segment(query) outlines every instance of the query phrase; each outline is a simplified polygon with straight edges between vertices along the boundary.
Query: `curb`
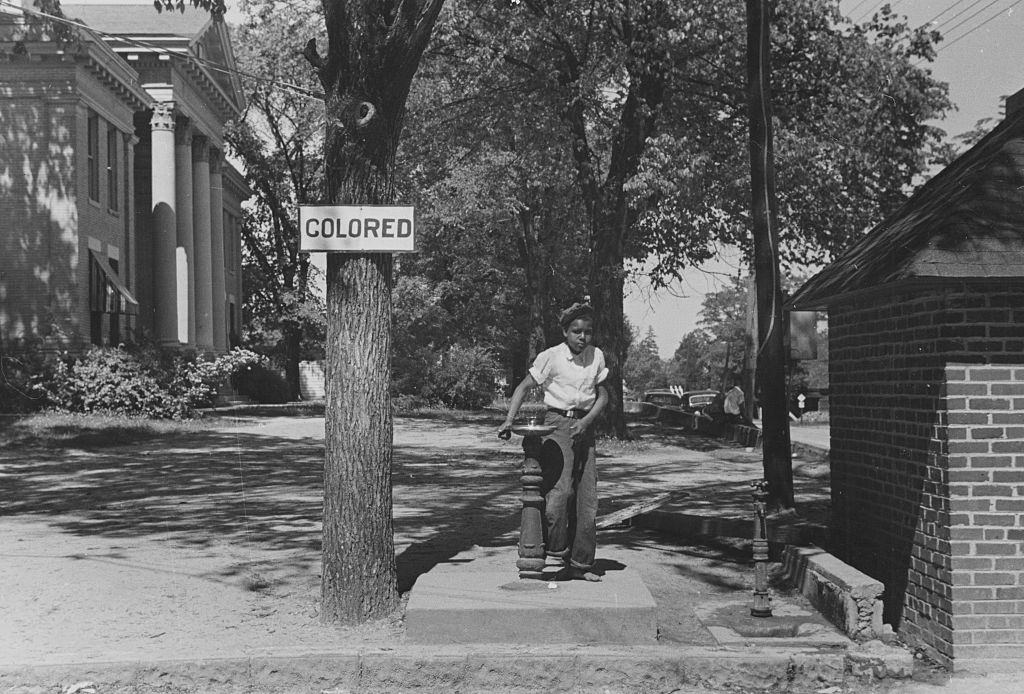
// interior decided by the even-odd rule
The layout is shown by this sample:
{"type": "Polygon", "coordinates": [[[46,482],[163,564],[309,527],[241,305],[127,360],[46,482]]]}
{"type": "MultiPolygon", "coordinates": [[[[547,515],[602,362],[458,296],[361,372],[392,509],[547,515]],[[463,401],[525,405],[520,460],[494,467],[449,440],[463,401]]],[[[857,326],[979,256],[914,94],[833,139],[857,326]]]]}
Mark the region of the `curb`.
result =
{"type": "Polygon", "coordinates": [[[572,692],[602,690],[626,693],[674,692],[683,686],[770,689],[775,692],[801,692],[843,682],[846,666],[844,649],[757,647],[713,648],[662,646],[620,648],[552,645],[545,649],[533,647],[491,647],[399,648],[392,651],[379,650],[153,662],[99,662],[0,668],[0,691],[12,694],[63,691],[73,683],[88,682],[101,694],[120,692],[201,692],[205,694],[274,694],[425,691],[466,692],[572,692]]]}

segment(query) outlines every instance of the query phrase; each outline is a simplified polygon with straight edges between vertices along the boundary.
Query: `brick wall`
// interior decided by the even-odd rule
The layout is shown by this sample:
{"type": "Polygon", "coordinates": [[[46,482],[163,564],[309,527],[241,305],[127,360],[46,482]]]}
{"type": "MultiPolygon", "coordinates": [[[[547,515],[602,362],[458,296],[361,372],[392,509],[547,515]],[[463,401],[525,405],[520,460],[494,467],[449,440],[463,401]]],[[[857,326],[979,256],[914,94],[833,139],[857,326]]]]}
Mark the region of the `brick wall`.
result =
{"type": "Polygon", "coordinates": [[[73,96],[74,67],[60,62],[33,63],[13,61],[0,65],[0,80],[5,87],[0,97],[0,148],[8,165],[4,167],[4,184],[0,186],[0,217],[3,221],[0,237],[0,340],[10,341],[32,336],[63,344],[75,333],[74,310],[77,294],[78,221],[77,217],[76,102],[73,96]]]}
{"type": "MultiPolygon", "coordinates": [[[[1024,621],[1024,571],[1011,568],[1022,554],[1008,524],[1020,520],[1009,508],[1018,502],[1016,475],[1024,476],[1024,453],[1012,455],[1024,438],[1024,425],[1012,426],[1024,410],[1024,396],[1012,396],[1024,376],[1024,287],[1010,288],[1004,283],[967,283],[941,288],[897,291],[830,308],[830,355],[833,515],[832,552],[886,585],[885,617],[906,638],[945,660],[968,656],[972,643],[1024,643],[1024,624],[1017,625],[1016,612],[987,612],[980,622],[974,610],[1019,609],[1009,596],[1021,591],[1020,615],[1024,621]],[[993,635],[996,623],[1005,625],[1001,634],[993,635]]],[[[1021,479],[1019,500],[1024,503],[1024,483],[1021,479]]]]}
{"type": "MultiPolygon", "coordinates": [[[[0,187],[0,219],[4,219],[4,233],[0,235],[0,338],[10,341],[41,336],[48,345],[78,348],[88,343],[90,335],[88,251],[90,239],[104,256],[122,259],[130,229],[122,201],[127,185],[119,175],[118,203],[111,209],[107,194],[107,129],[131,133],[131,110],[112,92],[73,60],[48,55],[0,64],[0,80],[6,88],[0,98],[0,146],[8,160],[7,184],[0,187]],[[99,201],[89,201],[88,167],[86,163],[88,115],[98,113],[99,201]]],[[[119,156],[127,144],[119,139],[119,156]]],[[[120,175],[124,161],[117,162],[120,175]]]]}

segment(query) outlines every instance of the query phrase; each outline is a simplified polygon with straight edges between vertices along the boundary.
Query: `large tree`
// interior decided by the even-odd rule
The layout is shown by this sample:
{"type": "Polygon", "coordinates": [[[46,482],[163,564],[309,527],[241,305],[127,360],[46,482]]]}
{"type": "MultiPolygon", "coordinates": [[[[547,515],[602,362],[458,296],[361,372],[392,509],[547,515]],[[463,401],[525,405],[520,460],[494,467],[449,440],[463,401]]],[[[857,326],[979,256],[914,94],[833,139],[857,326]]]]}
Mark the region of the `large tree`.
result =
{"type": "MultiPolygon", "coordinates": [[[[393,263],[391,254],[329,254],[327,272],[327,385],[321,619],[327,622],[359,622],[389,614],[397,607],[396,569],[393,542],[391,482],[392,420],[389,392],[391,343],[391,291],[393,263]]],[[[323,155],[326,176],[320,200],[329,204],[389,204],[395,201],[395,155],[404,120],[410,86],[443,4],[443,0],[322,0],[326,43],[310,36],[304,52],[324,93],[325,123],[323,155]]],[[[189,0],[218,14],[224,11],[223,0],[189,0]]],[[[157,0],[170,9],[183,7],[186,0],[157,0]]]]}
{"type": "MultiPolygon", "coordinates": [[[[946,84],[934,79],[925,65],[934,56],[939,34],[926,28],[913,28],[887,6],[862,25],[850,25],[830,0],[781,0],[772,5],[770,53],[780,261],[784,267],[804,267],[825,262],[852,243],[862,232],[905,201],[928,167],[948,155],[941,130],[932,124],[951,108],[946,84]]],[[[636,237],[643,251],[658,259],[653,272],[655,282],[669,282],[708,249],[709,240],[741,248],[749,260],[752,250],[744,42],[739,34],[711,62],[691,93],[674,93],[671,120],[653,143],[631,188],[635,204],[642,208],[636,237]]],[[[742,28],[742,2],[720,6],[721,13],[734,17],[729,24],[742,28]]]]}
{"type": "MultiPolygon", "coordinates": [[[[389,614],[397,605],[397,583],[393,537],[391,488],[392,420],[389,393],[390,372],[392,256],[388,254],[329,254],[327,270],[328,357],[327,361],[326,446],[321,619],[331,622],[356,622],[389,614]]],[[[333,204],[387,204],[395,202],[395,157],[411,84],[444,0],[323,0],[327,51],[322,55],[315,37],[309,40],[305,55],[314,67],[325,94],[326,124],[324,155],[326,174],[324,201],[333,204]]]]}

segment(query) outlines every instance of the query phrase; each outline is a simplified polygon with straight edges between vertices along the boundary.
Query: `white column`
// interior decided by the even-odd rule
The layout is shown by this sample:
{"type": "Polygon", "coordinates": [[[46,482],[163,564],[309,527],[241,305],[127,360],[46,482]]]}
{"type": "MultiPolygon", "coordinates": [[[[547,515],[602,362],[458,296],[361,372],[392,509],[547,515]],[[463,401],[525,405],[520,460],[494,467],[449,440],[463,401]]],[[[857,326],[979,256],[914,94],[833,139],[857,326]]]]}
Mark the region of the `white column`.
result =
{"type": "Polygon", "coordinates": [[[176,223],[176,186],[175,141],[173,103],[157,103],[151,121],[152,246],[153,298],[155,339],[163,346],[178,345],[177,318],[176,263],[177,230],[176,223]]]}
{"type": "Polygon", "coordinates": [[[178,279],[177,294],[178,299],[177,336],[179,343],[191,345],[195,345],[195,297],[193,207],[192,144],[192,128],[187,118],[179,118],[175,131],[175,160],[177,212],[176,218],[177,224],[176,274],[178,279]]]}
{"type": "Polygon", "coordinates": [[[226,297],[224,239],[223,217],[224,219],[223,200],[222,155],[219,150],[212,149],[210,153],[210,212],[212,279],[212,303],[213,347],[219,354],[228,350],[228,328],[226,320],[226,297]]]}
{"type": "Polygon", "coordinates": [[[193,169],[193,209],[196,347],[201,351],[208,352],[214,349],[213,317],[213,275],[211,239],[211,200],[209,154],[210,150],[208,139],[204,136],[196,135],[193,139],[192,157],[193,169]]]}

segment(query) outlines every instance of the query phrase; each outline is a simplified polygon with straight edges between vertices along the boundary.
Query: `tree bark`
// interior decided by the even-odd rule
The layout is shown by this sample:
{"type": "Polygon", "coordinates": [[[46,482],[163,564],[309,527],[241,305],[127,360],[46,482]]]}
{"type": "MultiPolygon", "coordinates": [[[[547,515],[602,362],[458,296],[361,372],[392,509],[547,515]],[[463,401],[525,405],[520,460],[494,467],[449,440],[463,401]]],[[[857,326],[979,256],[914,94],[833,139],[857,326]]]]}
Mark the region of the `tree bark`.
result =
{"type": "Polygon", "coordinates": [[[604,417],[604,432],[620,439],[631,438],[625,420],[623,401],[623,371],[629,346],[624,334],[624,258],[622,250],[626,231],[624,220],[620,220],[618,214],[609,214],[606,203],[596,205],[594,230],[592,235],[590,277],[591,302],[595,313],[594,330],[596,343],[605,354],[609,369],[609,374],[605,384],[610,396],[604,417]]]}
{"type": "MultiPolygon", "coordinates": [[[[398,606],[397,577],[393,540],[391,472],[393,427],[390,400],[392,255],[388,254],[329,254],[327,272],[327,373],[321,621],[355,623],[386,616],[398,606]]],[[[317,71],[326,95],[326,135],[325,139],[326,197],[333,204],[386,204],[394,202],[394,162],[410,85],[444,0],[407,0],[393,6],[370,0],[323,0],[330,51],[321,58],[314,40],[307,43],[305,55],[317,71]]]]}
{"type": "Polygon", "coordinates": [[[361,255],[331,254],[328,258],[328,330],[323,543],[322,594],[321,620],[327,622],[356,623],[389,615],[397,606],[397,578],[393,540],[391,483],[392,423],[389,392],[391,331],[390,320],[392,265],[390,254],[361,255]]]}
{"type": "Polygon", "coordinates": [[[753,237],[758,330],[757,375],[762,413],[764,475],[769,484],[769,506],[775,509],[790,509],[794,508],[792,468],[785,371],[784,327],[778,248],[778,219],[774,177],[769,56],[770,12],[769,0],[746,0],[748,29],[747,54],[753,237]]]}

